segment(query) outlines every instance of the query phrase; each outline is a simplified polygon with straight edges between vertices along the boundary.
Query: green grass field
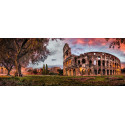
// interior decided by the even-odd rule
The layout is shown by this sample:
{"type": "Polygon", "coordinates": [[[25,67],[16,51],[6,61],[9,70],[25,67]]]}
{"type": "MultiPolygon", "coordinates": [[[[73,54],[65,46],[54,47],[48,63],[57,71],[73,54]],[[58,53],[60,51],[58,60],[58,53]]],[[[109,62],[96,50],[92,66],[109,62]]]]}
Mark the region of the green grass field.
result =
{"type": "Polygon", "coordinates": [[[18,77],[14,77],[2,76],[0,78],[0,85],[3,86],[121,86],[125,85],[125,77],[124,75],[114,76],[75,76],[77,77],[71,76],[38,76],[33,75],[33,76],[18,77]]]}

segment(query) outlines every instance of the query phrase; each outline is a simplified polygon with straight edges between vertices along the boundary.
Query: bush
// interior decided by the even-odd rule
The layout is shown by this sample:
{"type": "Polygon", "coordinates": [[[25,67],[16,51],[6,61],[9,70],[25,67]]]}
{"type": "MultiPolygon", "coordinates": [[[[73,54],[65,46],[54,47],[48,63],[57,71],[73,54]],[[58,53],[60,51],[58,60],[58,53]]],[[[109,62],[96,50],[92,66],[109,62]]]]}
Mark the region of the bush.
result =
{"type": "Polygon", "coordinates": [[[35,70],[34,68],[33,73],[36,74],[38,73],[36,68],[35,70]]]}
{"type": "Polygon", "coordinates": [[[50,72],[49,75],[59,75],[56,73],[50,72]]]}

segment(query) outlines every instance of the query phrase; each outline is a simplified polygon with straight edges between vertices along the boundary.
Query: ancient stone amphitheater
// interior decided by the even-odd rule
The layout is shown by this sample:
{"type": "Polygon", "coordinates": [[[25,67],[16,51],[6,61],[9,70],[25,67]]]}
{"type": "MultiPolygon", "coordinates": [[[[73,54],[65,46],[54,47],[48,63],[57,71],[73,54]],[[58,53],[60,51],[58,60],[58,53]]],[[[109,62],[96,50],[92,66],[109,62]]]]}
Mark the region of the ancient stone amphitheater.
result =
{"type": "Polygon", "coordinates": [[[72,76],[76,76],[93,75],[116,75],[121,73],[121,64],[119,59],[115,56],[108,53],[100,52],[90,52],[82,54],[78,56],[71,54],[71,49],[67,43],[64,45],[63,52],[63,75],[72,76]]]}

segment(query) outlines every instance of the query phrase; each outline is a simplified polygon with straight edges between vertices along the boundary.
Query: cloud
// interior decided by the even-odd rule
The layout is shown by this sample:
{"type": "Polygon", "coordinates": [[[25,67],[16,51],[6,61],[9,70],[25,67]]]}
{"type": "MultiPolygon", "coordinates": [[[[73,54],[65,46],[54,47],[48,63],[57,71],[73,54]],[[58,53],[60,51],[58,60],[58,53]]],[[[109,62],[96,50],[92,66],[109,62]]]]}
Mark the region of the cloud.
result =
{"type": "Polygon", "coordinates": [[[121,48],[114,47],[116,48],[112,49],[114,48],[109,48],[110,43],[114,41],[116,39],[114,38],[110,38],[108,41],[104,38],[66,38],[64,42],[66,43],[67,42],[70,46],[72,49],[72,53],[78,55],[82,53],[94,51],[101,52],[106,52],[112,54],[116,56],[123,62],[125,62],[125,45],[123,44],[121,44],[121,48]]]}
{"type": "MultiPolygon", "coordinates": [[[[114,49],[109,48],[110,43],[114,41],[114,38],[112,38],[107,42],[105,38],[65,38],[65,40],[63,41],[50,41],[48,47],[48,48],[52,53],[45,61],[44,63],[52,66],[57,66],[57,65],[62,67],[63,65],[63,47],[65,43],[68,43],[70,45],[72,52],[72,54],[79,55],[83,53],[95,51],[100,52],[106,52],[112,54],[116,56],[121,60],[122,64],[122,66],[125,66],[125,64],[122,63],[125,63],[125,45],[122,45],[120,49],[116,48],[114,49]],[[55,59],[54,61],[52,60],[55,59]]],[[[37,66],[36,65],[33,67],[42,67],[43,63],[42,62],[37,66]]]]}

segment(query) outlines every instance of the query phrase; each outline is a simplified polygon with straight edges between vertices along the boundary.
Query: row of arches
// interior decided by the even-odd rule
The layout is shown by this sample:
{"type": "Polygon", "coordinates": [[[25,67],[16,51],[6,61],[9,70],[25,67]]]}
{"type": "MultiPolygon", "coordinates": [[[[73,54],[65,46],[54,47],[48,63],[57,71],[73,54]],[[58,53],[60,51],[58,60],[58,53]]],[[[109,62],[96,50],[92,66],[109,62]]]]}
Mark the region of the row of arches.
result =
{"type": "MultiPolygon", "coordinates": [[[[102,66],[108,66],[117,68],[121,66],[119,64],[115,62],[111,62],[103,60],[102,61],[100,60],[96,61],[98,60],[91,61],[93,60],[89,60],[88,63],[89,63],[89,67],[91,67],[93,65],[97,66],[95,65],[101,66],[102,63],[102,66]]],[[[87,63],[86,62],[86,60],[84,59],[82,59],[82,63],[79,59],[78,61],[78,65],[83,64],[87,63]]]]}
{"type": "MultiPolygon", "coordinates": [[[[81,75],[113,75],[121,73],[115,70],[105,69],[100,70],[102,69],[100,69],[96,70],[98,69],[91,70],[93,69],[89,69],[87,70],[83,70],[81,71],[81,75]]],[[[76,69],[71,69],[73,70],[69,69],[71,70],[66,70],[66,75],[69,76],[76,76],[77,74],[76,73],[76,69]]]]}

